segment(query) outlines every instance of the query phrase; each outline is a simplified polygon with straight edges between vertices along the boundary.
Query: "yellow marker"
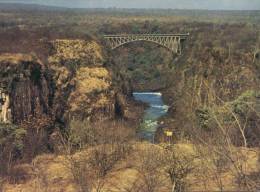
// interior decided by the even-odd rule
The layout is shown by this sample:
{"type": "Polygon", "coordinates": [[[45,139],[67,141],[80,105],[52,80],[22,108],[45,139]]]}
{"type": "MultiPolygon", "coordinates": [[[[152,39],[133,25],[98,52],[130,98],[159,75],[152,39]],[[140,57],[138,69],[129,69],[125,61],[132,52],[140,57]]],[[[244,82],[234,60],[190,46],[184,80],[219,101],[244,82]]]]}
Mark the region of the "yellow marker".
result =
{"type": "Polygon", "coordinates": [[[168,137],[172,137],[173,136],[173,132],[171,131],[165,131],[166,136],[168,137]]]}

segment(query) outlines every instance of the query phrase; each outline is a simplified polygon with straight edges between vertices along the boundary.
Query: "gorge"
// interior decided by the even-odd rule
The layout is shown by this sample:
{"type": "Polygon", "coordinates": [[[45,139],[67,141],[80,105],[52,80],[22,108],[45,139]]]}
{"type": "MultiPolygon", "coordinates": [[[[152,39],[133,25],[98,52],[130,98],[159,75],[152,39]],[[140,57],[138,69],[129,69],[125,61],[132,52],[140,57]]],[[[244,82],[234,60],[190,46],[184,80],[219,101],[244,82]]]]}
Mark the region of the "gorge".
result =
{"type": "Polygon", "coordinates": [[[17,8],[7,9],[0,5],[0,192],[14,192],[18,191],[35,192],[81,192],[90,191],[137,192],[158,191],[162,192],[236,190],[254,191],[259,188],[260,126],[260,88],[259,29],[260,17],[259,11],[242,12],[238,11],[173,10],[97,9],[51,9],[38,7],[37,11],[24,5],[22,9],[17,8]],[[159,34],[183,34],[190,34],[186,42],[171,41],[170,37],[155,40],[159,34]],[[111,48],[104,35],[120,34],[118,42],[111,48]],[[166,132],[170,132],[171,140],[164,137],[166,132]]]}

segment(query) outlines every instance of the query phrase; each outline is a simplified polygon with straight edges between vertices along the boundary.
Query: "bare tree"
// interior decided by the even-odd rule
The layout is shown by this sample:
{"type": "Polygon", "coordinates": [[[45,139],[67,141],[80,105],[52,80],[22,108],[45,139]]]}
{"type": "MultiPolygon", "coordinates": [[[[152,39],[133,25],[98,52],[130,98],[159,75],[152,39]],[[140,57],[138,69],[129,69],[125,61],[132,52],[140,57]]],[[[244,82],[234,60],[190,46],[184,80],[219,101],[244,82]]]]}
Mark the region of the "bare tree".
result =
{"type": "MultiPolygon", "coordinates": [[[[249,150],[245,133],[247,126],[247,117],[241,121],[239,116],[234,112],[230,105],[225,105],[224,108],[225,114],[219,113],[217,106],[212,107],[208,110],[210,117],[214,123],[215,126],[214,135],[208,139],[206,139],[198,134],[194,134],[198,137],[195,138],[206,148],[210,151],[210,155],[211,161],[214,166],[214,171],[213,171],[215,179],[220,190],[222,191],[224,190],[222,174],[228,170],[234,175],[239,188],[245,190],[255,190],[251,187],[253,186],[252,181],[248,176],[247,163],[247,157],[246,152],[249,150]],[[234,140],[242,138],[242,148],[235,147],[234,140]],[[238,133],[236,132],[240,133],[240,138],[236,135],[234,138],[234,133],[238,133]],[[230,166],[225,166],[228,164],[230,166]],[[229,119],[229,121],[226,120],[229,119]]],[[[203,155],[200,156],[203,158],[203,155]]]]}
{"type": "Polygon", "coordinates": [[[186,154],[178,152],[174,146],[168,146],[165,150],[164,159],[165,167],[164,169],[170,180],[172,185],[171,192],[176,192],[187,191],[187,184],[186,180],[187,176],[193,172],[195,168],[194,160],[196,156],[192,154],[186,154]]]}
{"type": "Polygon", "coordinates": [[[108,127],[109,124],[90,124],[87,122],[74,121],[71,125],[70,132],[68,134],[66,139],[62,139],[64,147],[64,151],[66,152],[66,165],[71,172],[74,180],[80,192],[87,192],[92,191],[101,192],[105,185],[106,184],[108,175],[113,171],[114,167],[120,160],[124,159],[131,150],[132,149],[128,133],[123,125],[117,123],[112,125],[112,127],[108,127]]]}
{"type": "Polygon", "coordinates": [[[0,179],[0,192],[4,192],[4,180],[1,176],[0,179]]]}
{"type": "Polygon", "coordinates": [[[34,190],[38,192],[46,192],[50,191],[50,186],[48,180],[48,176],[46,172],[46,168],[42,166],[40,166],[36,158],[32,163],[32,170],[34,174],[35,178],[35,183],[34,190]]]}
{"type": "Polygon", "coordinates": [[[166,180],[166,179],[163,175],[162,171],[163,165],[163,158],[164,158],[162,149],[156,146],[149,146],[151,147],[146,147],[139,152],[138,154],[139,158],[138,157],[139,161],[138,164],[136,168],[139,174],[140,178],[140,182],[138,187],[137,188],[141,186],[141,191],[144,192],[155,192],[160,191],[163,186],[165,186],[166,180]]]}

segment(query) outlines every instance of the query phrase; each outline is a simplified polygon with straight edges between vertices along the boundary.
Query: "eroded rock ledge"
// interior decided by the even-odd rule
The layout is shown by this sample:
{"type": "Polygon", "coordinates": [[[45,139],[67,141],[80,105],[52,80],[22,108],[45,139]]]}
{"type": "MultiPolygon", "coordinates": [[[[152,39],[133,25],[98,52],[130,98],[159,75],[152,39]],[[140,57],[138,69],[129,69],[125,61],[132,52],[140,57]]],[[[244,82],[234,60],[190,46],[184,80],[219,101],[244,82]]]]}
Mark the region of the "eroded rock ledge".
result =
{"type": "Polygon", "coordinates": [[[19,54],[4,54],[0,56],[0,80],[1,98],[0,117],[1,121],[7,122],[20,123],[24,120],[28,118],[37,114],[48,114],[50,106],[49,105],[49,100],[51,93],[45,68],[43,64],[35,57],[31,55],[19,54]]]}
{"type": "Polygon", "coordinates": [[[62,123],[66,123],[70,118],[88,119],[92,120],[113,118],[118,115],[125,115],[124,110],[125,98],[120,96],[122,88],[114,81],[115,77],[111,70],[104,66],[105,58],[102,47],[94,41],[76,40],[65,40],[56,40],[49,43],[50,53],[48,59],[48,63],[44,64],[35,56],[27,54],[4,54],[0,55],[0,80],[1,100],[0,121],[11,122],[17,124],[21,123],[32,117],[46,115],[54,121],[62,123]]]}

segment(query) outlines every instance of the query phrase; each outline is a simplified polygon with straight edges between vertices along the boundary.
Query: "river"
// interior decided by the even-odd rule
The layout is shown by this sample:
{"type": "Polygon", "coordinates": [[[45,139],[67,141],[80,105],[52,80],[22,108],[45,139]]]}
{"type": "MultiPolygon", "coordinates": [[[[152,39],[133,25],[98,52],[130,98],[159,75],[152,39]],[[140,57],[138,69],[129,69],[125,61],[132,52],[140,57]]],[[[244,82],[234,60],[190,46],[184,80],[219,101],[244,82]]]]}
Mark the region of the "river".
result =
{"type": "Polygon", "coordinates": [[[162,94],[158,92],[134,92],[133,95],[136,101],[141,101],[148,104],[148,108],[145,111],[143,118],[143,120],[138,130],[138,135],[140,139],[149,141],[153,143],[154,143],[155,134],[157,129],[159,126],[159,118],[166,114],[168,111],[168,106],[164,104],[162,98],[162,94]]]}

